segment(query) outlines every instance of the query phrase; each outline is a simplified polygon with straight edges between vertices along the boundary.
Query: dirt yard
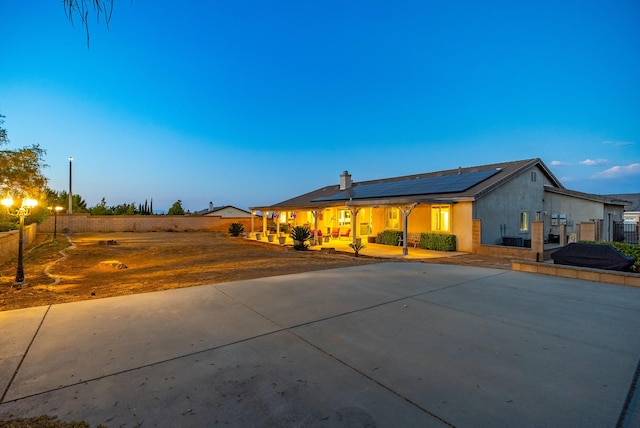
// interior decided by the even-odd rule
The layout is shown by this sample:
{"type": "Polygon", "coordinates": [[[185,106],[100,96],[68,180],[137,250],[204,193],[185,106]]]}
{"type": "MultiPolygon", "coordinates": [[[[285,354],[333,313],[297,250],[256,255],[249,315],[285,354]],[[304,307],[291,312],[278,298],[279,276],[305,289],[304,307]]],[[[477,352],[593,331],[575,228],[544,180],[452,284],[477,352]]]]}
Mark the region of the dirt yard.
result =
{"type": "MultiPolygon", "coordinates": [[[[16,259],[0,266],[0,311],[77,301],[150,292],[168,289],[281,275],[383,262],[389,260],[369,257],[354,257],[352,253],[323,253],[315,251],[296,251],[291,248],[230,237],[223,234],[154,232],[156,233],[134,233],[74,234],[69,242],[66,237],[58,236],[58,243],[53,243],[51,235],[39,235],[36,243],[24,253],[25,286],[15,287],[16,259]]],[[[510,269],[510,265],[504,261],[471,255],[440,259],[430,259],[429,262],[480,265],[496,268],[510,269]]]]}

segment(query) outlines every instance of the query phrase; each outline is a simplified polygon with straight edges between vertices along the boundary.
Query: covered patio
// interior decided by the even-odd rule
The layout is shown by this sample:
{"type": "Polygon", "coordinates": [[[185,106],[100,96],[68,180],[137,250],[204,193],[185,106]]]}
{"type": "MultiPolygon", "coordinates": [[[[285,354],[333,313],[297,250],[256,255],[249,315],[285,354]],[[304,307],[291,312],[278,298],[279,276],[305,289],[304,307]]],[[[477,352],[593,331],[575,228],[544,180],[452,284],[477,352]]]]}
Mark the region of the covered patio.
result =
{"type": "MultiPolygon", "coordinates": [[[[406,254],[403,253],[403,246],[395,246],[372,243],[367,242],[363,239],[364,248],[360,250],[359,255],[373,257],[411,259],[427,259],[434,258],[453,257],[468,254],[463,252],[450,252],[426,250],[419,247],[413,248],[406,254]]],[[[348,254],[353,254],[354,250],[348,245],[352,243],[352,238],[328,238],[324,237],[319,244],[312,244],[307,248],[311,251],[329,251],[342,252],[348,254]]],[[[293,246],[293,240],[288,236],[285,237],[285,243],[281,245],[276,238],[270,243],[266,238],[256,239],[256,232],[248,235],[247,239],[277,246],[293,246]]]]}

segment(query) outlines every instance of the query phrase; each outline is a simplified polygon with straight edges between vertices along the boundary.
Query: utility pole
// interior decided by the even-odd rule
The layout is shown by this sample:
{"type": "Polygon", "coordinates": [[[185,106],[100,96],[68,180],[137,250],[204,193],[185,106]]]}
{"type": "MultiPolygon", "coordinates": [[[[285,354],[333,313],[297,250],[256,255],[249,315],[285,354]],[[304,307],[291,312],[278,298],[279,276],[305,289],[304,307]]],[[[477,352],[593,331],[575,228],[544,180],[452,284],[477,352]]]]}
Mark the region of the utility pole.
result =
{"type": "Polygon", "coordinates": [[[69,191],[68,210],[68,214],[72,214],[72,165],[73,157],[69,157],[69,191]]]}

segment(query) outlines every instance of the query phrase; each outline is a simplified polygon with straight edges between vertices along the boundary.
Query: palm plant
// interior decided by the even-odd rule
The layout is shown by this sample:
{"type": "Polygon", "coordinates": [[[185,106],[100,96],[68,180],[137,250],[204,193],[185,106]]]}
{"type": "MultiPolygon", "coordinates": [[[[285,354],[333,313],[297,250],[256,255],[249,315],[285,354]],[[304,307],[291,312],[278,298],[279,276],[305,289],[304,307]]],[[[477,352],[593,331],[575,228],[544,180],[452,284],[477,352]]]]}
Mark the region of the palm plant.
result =
{"type": "Polygon", "coordinates": [[[359,241],[358,242],[349,244],[349,247],[353,249],[355,257],[357,257],[359,256],[359,252],[367,246],[359,241]]]}
{"type": "Polygon", "coordinates": [[[244,230],[244,226],[240,223],[231,223],[230,227],[229,225],[228,231],[230,235],[236,237],[240,235],[244,230]]]}
{"type": "Polygon", "coordinates": [[[294,242],[294,249],[299,250],[306,250],[309,246],[304,242],[310,238],[311,234],[310,230],[306,227],[302,226],[295,226],[291,231],[290,236],[294,242]]]}

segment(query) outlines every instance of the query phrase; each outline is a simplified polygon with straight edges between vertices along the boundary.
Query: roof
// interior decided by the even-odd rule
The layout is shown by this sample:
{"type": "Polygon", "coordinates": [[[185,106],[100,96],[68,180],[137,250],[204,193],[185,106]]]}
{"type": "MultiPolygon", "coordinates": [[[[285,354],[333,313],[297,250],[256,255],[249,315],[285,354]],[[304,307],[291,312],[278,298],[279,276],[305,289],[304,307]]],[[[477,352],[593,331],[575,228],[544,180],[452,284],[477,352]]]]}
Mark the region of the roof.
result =
{"type": "Polygon", "coordinates": [[[229,208],[231,208],[250,214],[250,212],[230,205],[229,205],[224,206],[212,207],[211,208],[198,211],[197,211],[193,214],[201,215],[205,215],[209,214],[229,208]]]}
{"type": "Polygon", "coordinates": [[[619,205],[623,206],[629,202],[619,198],[613,197],[610,195],[601,195],[585,193],[567,189],[565,188],[562,189],[545,186],[545,191],[549,191],[549,192],[568,196],[576,198],[588,200],[602,203],[612,205],[619,205]]]}
{"type": "Polygon", "coordinates": [[[253,207],[259,210],[282,210],[315,209],[333,206],[356,205],[386,205],[421,202],[436,203],[453,203],[468,200],[475,200],[483,196],[517,176],[535,166],[539,167],[553,186],[564,190],[564,187],[539,158],[531,159],[439,171],[359,182],[354,182],[348,189],[340,190],[340,185],[330,185],[267,207],[253,207]]]}
{"type": "Polygon", "coordinates": [[[628,193],[624,194],[615,194],[605,195],[611,198],[614,198],[625,201],[625,211],[630,212],[640,212],[640,193],[628,193]]]}

